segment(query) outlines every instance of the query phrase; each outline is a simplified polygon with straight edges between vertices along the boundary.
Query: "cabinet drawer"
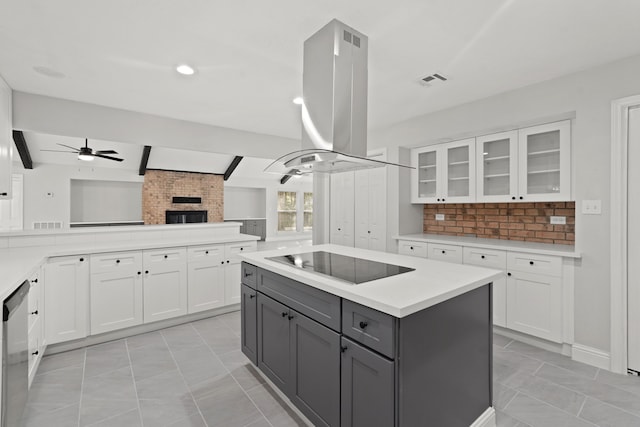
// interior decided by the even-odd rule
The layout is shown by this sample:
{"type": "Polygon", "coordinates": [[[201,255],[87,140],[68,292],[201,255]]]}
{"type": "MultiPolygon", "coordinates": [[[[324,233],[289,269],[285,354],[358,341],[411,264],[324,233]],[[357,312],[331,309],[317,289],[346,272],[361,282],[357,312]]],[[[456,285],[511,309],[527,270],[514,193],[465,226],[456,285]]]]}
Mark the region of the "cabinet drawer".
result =
{"type": "Polygon", "coordinates": [[[256,290],[257,276],[257,267],[242,261],[241,278],[241,282],[246,285],[256,290]]]}
{"type": "Polygon", "coordinates": [[[266,270],[258,269],[257,289],[261,292],[328,327],[336,331],[340,331],[341,301],[340,297],[328,293],[266,270]]]}
{"type": "Polygon", "coordinates": [[[431,259],[444,261],[458,263],[462,263],[463,254],[462,253],[462,248],[461,246],[442,244],[428,243],[428,253],[427,257],[431,259]]]}
{"type": "Polygon", "coordinates": [[[154,250],[147,250],[143,251],[143,260],[145,269],[150,268],[154,265],[165,264],[174,264],[172,263],[180,264],[186,261],[186,247],[177,247],[175,248],[170,248],[154,250]]]}
{"type": "Polygon", "coordinates": [[[224,256],[224,245],[202,245],[200,246],[191,246],[187,248],[187,255],[189,261],[201,260],[212,259],[217,259],[222,260],[224,256]]]}
{"type": "Polygon", "coordinates": [[[109,273],[118,271],[121,272],[135,272],[139,270],[142,262],[142,255],[141,251],[130,251],[126,252],[119,252],[96,254],[90,255],[90,268],[92,274],[109,273]]]}
{"type": "Polygon", "coordinates": [[[342,333],[360,343],[377,351],[390,358],[394,358],[395,328],[395,319],[391,316],[348,300],[343,300],[342,317],[342,333]]]}
{"type": "Polygon", "coordinates": [[[241,253],[252,252],[256,251],[257,247],[257,241],[251,241],[249,242],[242,242],[226,244],[225,247],[225,256],[227,260],[235,259],[237,255],[241,253]]]}
{"type": "Polygon", "coordinates": [[[529,273],[542,274],[560,277],[561,276],[562,266],[561,257],[524,253],[510,252],[507,255],[507,269],[529,273]]]}
{"type": "Polygon", "coordinates": [[[483,249],[467,247],[463,247],[463,260],[465,264],[498,269],[502,270],[506,270],[506,252],[499,250],[483,249]]]}
{"type": "Polygon", "coordinates": [[[398,253],[403,255],[407,255],[420,257],[427,258],[427,243],[423,242],[405,241],[400,240],[399,242],[398,253]]]}

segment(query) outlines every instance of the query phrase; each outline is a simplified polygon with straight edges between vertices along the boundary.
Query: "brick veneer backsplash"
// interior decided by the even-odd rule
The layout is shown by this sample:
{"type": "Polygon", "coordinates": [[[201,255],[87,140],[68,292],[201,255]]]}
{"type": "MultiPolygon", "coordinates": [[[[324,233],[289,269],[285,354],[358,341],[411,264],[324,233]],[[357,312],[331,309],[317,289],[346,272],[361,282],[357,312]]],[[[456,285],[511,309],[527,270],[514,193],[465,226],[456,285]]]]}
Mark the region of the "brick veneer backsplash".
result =
{"type": "Polygon", "coordinates": [[[223,176],[219,175],[185,172],[179,172],[159,170],[146,170],[143,187],[143,202],[142,209],[144,224],[165,224],[165,210],[206,210],[208,222],[222,222],[224,209],[224,183],[223,176]],[[202,197],[202,204],[175,204],[171,201],[173,196],[202,197]]]}
{"type": "Polygon", "coordinates": [[[456,204],[430,204],[424,205],[424,216],[423,229],[424,233],[433,234],[468,236],[499,239],[573,245],[575,241],[575,202],[539,202],[535,203],[488,203],[456,204]],[[566,225],[550,225],[550,216],[566,216],[566,225]],[[435,221],[435,214],[445,214],[445,221],[435,221]]]}

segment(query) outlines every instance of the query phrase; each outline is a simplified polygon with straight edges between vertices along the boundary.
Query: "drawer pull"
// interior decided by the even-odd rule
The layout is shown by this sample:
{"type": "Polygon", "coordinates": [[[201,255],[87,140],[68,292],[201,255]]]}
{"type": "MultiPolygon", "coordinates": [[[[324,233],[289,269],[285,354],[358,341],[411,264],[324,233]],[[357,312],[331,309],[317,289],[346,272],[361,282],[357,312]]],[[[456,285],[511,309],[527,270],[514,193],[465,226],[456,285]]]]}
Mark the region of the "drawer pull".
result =
{"type": "Polygon", "coordinates": [[[485,255],[481,255],[481,259],[485,259],[485,255]]]}
{"type": "Polygon", "coordinates": [[[136,273],[139,275],[141,275],[141,272],[139,271],[136,273]]]}
{"type": "Polygon", "coordinates": [[[240,249],[242,252],[244,248],[242,247],[240,249]]]}
{"type": "Polygon", "coordinates": [[[120,260],[118,259],[117,258],[116,263],[120,263],[120,260]]]}
{"type": "Polygon", "coordinates": [[[534,265],[534,261],[530,261],[529,263],[530,265],[534,265]]]}
{"type": "Polygon", "coordinates": [[[359,324],[360,329],[364,329],[363,330],[368,326],[368,323],[365,321],[360,321],[359,324]]]}
{"type": "Polygon", "coordinates": [[[519,196],[519,199],[522,200],[523,200],[523,196],[519,196]]]}
{"type": "Polygon", "coordinates": [[[343,354],[348,348],[347,346],[341,346],[340,349],[343,354]]]}
{"type": "Polygon", "coordinates": [[[251,294],[249,295],[250,299],[251,299],[255,298],[255,294],[251,294]]]}
{"type": "Polygon", "coordinates": [[[36,350],[36,351],[32,353],[30,354],[35,356],[39,354],[39,351],[36,350]]]}
{"type": "Polygon", "coordinates": [[[164,259],[167,259],[168,257],[168,255],[164,255],[164,259]]]}
{"type": "Polygon", "coordinates": [[[414,247],[412,246],[410,246],[410,250],[414,250],[414,247]]]}
{"type": "Polygon", "coordinates": [[[37,278],[31,281],[33,283],[38,283],[38,279],[37,278]]]}
{"type": "Polygon", "coordinates": [[[145,270],[145,274],[149,274],[149,271],[147,270],[145,270]]]}
{"type": "Polygon", "coordinates": [[[509,276],[513,275],[509,272],[506,274],[509,276]]]}
{"type": "Polygon", "coordinates": [[[79,260],[80,262],[84,262],[84,258],[80,258],[79,260]]]}
{"type": "Polygon", "coordinates": [[[8,196],[8,193],[6,192],[2,192],[1,194],[0,192],[0,196],[8,196]]]}
{"type": "Polygon", "coordinates": [[[221,264],[224,264],[224,261],[221,261],[221,264]]]}
{"type": "Polygon", "coordinates": [[[296,316],[293,315],[288,315],[288,319],[291,320],[296,316]]]}
{"type": "Polygon", "coordinates": [[[287,314],[289,313],[285,312],[280,313],[282,314],[282,317],[285,317],[289,315],[287,314]]]}
{"type": "Polygon", "coordinates": [[[226,261],[227,265],[230,261],[228,260],[226,261]]]}
{"type": "Polygon", "coordinates": [[[442,250],[442,254],[446,254],[446,251],[444,250],[442,250]]]}
{"type": "Polygon", "coordinates": [[[516,200],[516,197],[514,196],[512,196],[512,200],[516,200]]]}
{"type": "Polygon", "coordinates": [[[38,310],[36,310],[30,313],[30,314],[34,315],[38,315],[38,310]]]}
{"type": "Polygon", "coordinates": [[[209,251],[207,250],[206,249],[205,254],[209,254],[209,251]]]}
{"type": "Polygon", "coordinates": [[[245,277],[249,277],[253,276],[253,272],[245,272],[245,276],[244,274],[245,277]]]}

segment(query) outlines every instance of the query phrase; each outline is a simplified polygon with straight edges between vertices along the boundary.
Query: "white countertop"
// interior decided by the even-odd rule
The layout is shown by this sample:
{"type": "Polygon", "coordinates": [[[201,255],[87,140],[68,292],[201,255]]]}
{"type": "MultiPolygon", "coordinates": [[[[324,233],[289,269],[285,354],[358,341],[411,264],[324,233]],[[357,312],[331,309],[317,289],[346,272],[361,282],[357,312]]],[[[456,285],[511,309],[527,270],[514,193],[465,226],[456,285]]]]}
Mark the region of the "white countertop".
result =
{"type": "Polygon", "coordinates": [[[424,242],[467,246],[480,248],[508,250],[573,258],[580,258],[581,254],[575,250],[575,247],[570,245],[549,244],[533,242],[491,239],[473,237],[453,236],[430,234],[410,234],[393,236],[394,239],[424,242]]]}
{"type": "Polygon", "coordinates": [[[399,318],[404,317],[484,285],[504,275],[503,271],[425,259],[415,257],[334,245],[316,245],[293,250],[289,248],[249,253],[240,255],[242,259],[249,263],[301,282],[313,287],[369,307],[399,318]],[[364,259],[414,268],[414,271],[356,285],[350,284],[322,275],[301,270],[297,268],[265,259],[269,257],[294,253],[305,253],[314,251],[325,251],[364,259]]]}
{"type": "Polygon", "coordinates": [[[209,238],[202,240],[191,238],[164,238],[155,240],[139,241],[128,240],[126,241],[78,243],[61,245],[37,246],[0,249],[0,302],[8,296],[42,264],[48,257],[79,255],[86,255],[98,253],[149,249],[182,246],[193,246],[198,245],[256,241],[260,237],[249,235],[239,234],[230,236],[222,236],[218,238],[209,238]]]}

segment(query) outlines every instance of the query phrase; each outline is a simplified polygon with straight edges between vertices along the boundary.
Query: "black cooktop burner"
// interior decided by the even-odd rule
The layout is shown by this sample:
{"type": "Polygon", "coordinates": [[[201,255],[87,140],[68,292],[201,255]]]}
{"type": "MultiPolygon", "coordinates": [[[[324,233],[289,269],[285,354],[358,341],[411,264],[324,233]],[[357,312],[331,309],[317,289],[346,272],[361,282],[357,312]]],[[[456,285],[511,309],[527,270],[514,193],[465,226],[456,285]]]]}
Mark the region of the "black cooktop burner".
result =
{"type": "Polygon", "coordinates": [[[354,284],[358,284],[413,271],[415,269],[406,267],[373,261],[322,251],[303,253],[272,257],[267,257],[266,259],[286,264],[305,270],[325,275],[354,284]]]}

